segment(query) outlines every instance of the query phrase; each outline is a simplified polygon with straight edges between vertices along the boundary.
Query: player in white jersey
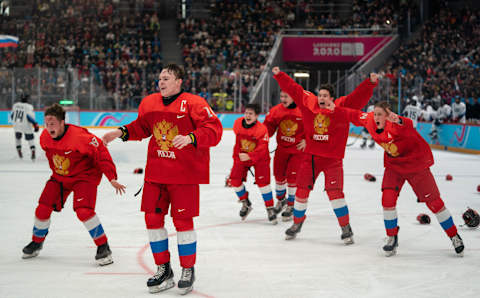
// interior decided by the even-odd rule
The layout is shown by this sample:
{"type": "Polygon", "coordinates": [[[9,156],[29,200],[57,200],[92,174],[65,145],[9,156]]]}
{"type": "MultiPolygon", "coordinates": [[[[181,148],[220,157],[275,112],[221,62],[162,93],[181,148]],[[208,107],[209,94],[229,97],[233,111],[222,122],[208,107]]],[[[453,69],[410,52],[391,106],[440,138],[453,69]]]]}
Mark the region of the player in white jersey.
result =
{"type": "Polygon", "coordinates": [[[416,101],[414,100],[408,102],[407,105],[403,111],[402,115],[412,120],[414,128],[416,128],[418,119],[421,115],[422,114],[422,110],[418,106],[416,101]]]}
{"type": "Polygon", "coordinates": [[[454,122],[465,123],[466,121],[466,107],[465,103],[461,102],[459,97],[457,97],[456,96],[455,101],[452,105],[452,119],[454,122]]]}
{"type": "Polygon", "coordinates": [[[13,105],[12,110],[10,117],[11,122],[12,122],[15,134],[17,152],[20,158],[23,158],[22,149],[21,150],[22,144],[21,143],[22,134],[24,134],[27,141],[30,147],[31,153],[31,159],[35,161],[35,156],[34,131],[38,132],[39,128],[38,124],[35,120],[35,117],[32,105],[28,103],[28,95],[25,94],[21,96],[21,102],[18,102],[13,105]]]}
{"type": "Polygon", "coordinates": [[[450,121],[452,116],[452,110],[451,106],[446,103],[446,101],[442,100],[443,105],[438,109],[437,114],[437,119],[440,123],[444,123],[450,121]]]}
{"type": "MultiPolygon", "coordinates": [[[[361,145],[362,150],[363,149],[366,147],[368,138],[370,140],[370,144],[368,146],[373,149],[375,145],[375,142],[370,135],[365,127],[363,127],[361,134],[363,141],[361,145]]],[[[374,104],[372,104],[367,107],[367,113],[373,111],[375,107],[374,104]]]]}

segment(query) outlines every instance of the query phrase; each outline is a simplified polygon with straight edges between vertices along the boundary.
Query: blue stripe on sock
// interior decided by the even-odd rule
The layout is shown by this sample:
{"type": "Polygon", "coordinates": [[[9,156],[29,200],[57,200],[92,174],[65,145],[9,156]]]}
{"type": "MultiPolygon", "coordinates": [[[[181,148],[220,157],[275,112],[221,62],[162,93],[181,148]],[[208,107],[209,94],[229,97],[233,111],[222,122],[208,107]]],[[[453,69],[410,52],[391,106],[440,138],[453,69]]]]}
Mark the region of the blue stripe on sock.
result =
{"type": "Polygon", "coordinates": [[[390,220],[384,220],[384,222],[386,229],[393,229],[397,227],[397,217],[396,219],[390,220]]]}
{"type": "Polygon", "coordinates": [[[186,244],[182,244],[184,245],[179,244],[178,247],[179,252],[179,256],[187,256],[192,255],[196,253],[196,242],[192,242],[194,243],[186,244]]]}
{"type": "Polygon", "coordinates": [[[272,192],[270,192],[262,194],[263,200],[266,202],[272,200],[273,198],[272,192]]]}
{"type": "Polygon", "coordinates": [[[246,189],[244,188],[240,191],[236,192],[237,196],[240,198],[241,197],[246,193],[246,189]]]}
{"type": "Polygon", "coordinates": [[[454,224],[453,221],[452,217],[450,216],[448,219],[440,223],[443,229],[446,230],[450,229],[454,224]]]}
{"type": "Polygon", "coordinates": [[[286,193],[286,189],[282,190],[276,190],[276,195],[278,196],[282,196],[286,193]]]}
{"type": "Polygon", "coordinates": [[[343,207],[335,209],[334,210],[335,213],[338,218],[343,217],[343,216],[348,215],[349,211],[348,213],[348,207],[346,206],[343,207]]]}
{"type": "Polygon", "coordinates": [[[98,226],[89,231],[90,234],[93,239],[95,239],[99,237],[104,234],[104,232],[103,228],[101,224],[98,225],[98,226]]]}
{"type": "Polygon", "coordinates": [[[35,227],[33,227],[33,234],[37,237],[45,237],[48,232],[48,228],[46,229],[39,229],[35,227]]]}
{"type": "Polygon", "coordinates": [[[168,239],[167,239],[159,241],[151,242],[150,243],[152,253],[159,253],[164,252],[168,250],[168,239]]]}
{"type": "Polygon", "coordinates": [[[295,198],[295,195],[289,195],[288,198],[288,202],[294,202],[295,198]]]}
{"type": "Polygon", "coordinates": [[[306,210],[300,210],[302,211],[295,209],[294,209],[293,213],[294,217],[301,218],[305,215],[306,210]]]}

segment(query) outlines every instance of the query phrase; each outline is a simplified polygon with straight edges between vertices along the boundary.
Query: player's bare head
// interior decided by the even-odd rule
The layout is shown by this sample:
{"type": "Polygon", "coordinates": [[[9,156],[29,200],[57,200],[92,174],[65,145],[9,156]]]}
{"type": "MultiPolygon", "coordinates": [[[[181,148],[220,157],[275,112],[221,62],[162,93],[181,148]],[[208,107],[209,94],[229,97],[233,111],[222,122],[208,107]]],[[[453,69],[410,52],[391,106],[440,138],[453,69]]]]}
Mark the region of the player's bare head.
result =
{"type": "Polygon", "coordinates": [[[65,129],[65,111],[63,107],[56,103],[46,108],[45,113],[45,127],[48,132],[52,138],[56,138],[62,135],[65,129]]]}
{"type": "Polygon", "coordinates": [[[244,114],[246,123],[249,124],[254,123],[258,118],[258,116],[260,112],[260,106],[257,104],[247,104],[245,108],[245,112],[244,114]]]}
{"type": "Polygon", "coordinates": [[[286,107],[288,107],[293,101],[293,100],[286,92],[282,91],[280,93],[280,102],[286,107]]]}
{"type": "Polygon", "coordinates": [[[382,129],[385,127],[385,123],[389,113],[387,109],[390,109],[390,105],[385,101],[381,101],[375,104],[374,113],[374,120],[378,129],[382,129]]]}
{"type": "Polygon", "coordinates": [[[185,75],[183,68],[176,64],[172,63],[164,67],[161,72],[159,76],[159,81],[158,86],[163,97],[168,97],[176,94],[181,91],[181,86],[183,81],[184,73],[185,75]]]}
{"type": "Polygon", "coordinates": [[[320,86],[318,94],[318,103],[321,109],[322,108],[326,108],[327,104],[330,104],[334,99],[334,89],[332,85],[328,84],[324,84],[320,86]]]}

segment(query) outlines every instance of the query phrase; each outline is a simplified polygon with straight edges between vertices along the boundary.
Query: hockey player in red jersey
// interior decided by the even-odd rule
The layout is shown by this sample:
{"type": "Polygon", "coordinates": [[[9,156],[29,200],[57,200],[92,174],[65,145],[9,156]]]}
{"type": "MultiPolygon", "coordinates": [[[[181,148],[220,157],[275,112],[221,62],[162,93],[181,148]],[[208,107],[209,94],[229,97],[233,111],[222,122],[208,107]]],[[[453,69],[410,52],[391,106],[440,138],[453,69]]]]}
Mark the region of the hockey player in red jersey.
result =
{"type": "Polygon", "coordinates": [[[283,220],[288,222],[292,217],[295,198],[296,186],[296,174],[303,155],[306,144],[304,137],[302,115],[300,110],[290,96],[286,92],[280,91],[280,100],[281,103],[271,108],[265,119],[264,124],[267,127],[270,138],[276,133],[277,147],[275,151],[273,166],[273,171],[276,182],[276,191],[277,203],[275,207],[275,213],[280,213],[285,205],[288,205],[282,215],[283,220]]]}
{"type": "Polygon", "coordinates": [[[23,250],[23,258],[31,258],[37,256],[42,247],[50,225],[50,219],[52,211],[61,211],[68,196],[73,192],[73,208],[79,220],[84,224],[97,246],[96,260],[99,265],[107,265],[113,262],[106,235],[98,217],[95,212],[97,189],[103,174],[107,177],[117,193],[123,194],[126,188],[116,181],[117,175],[115,166],[107,149],[97,137],[83,128],[70,124],[65,124],[65,110],[56,103],[45,110],[45,127],[40,138],[40,144],[46,155],[53,174],[47,182],[39,199],[39,203],[35,213],[32,241],[23,250]]]}
{"type": "Polygon", "coordinates": [[[249,170],[252,166],[255,171],[255,181],[261,192],[267,212],[267,217],[271,223],[276,224],[277,222],[272,193],[270,185],[270,158],[268,148],[268,140],[269,140],[267,128],[261,122],[257,121],[260,110],[258,104],[247,104],[245,110],[245,115],[235,121],[233,129],[236,136],[236,142],[234,146],[233,153],[234,163],[229,177],[231,185],[234,189],[242,206],[240,212],[240,217],[244,220],[252,209],[249,194],[243,183],[246,179],[249,170]]]}
{"type": "Polygon", "coordinates": [[[385,170],[382,185],[382,202],[385,228],[388,238],[387,243],[383,248],[387,256],[395,255],[398,244],[398,235],[399,229],[397,219],[396,203],[402,187],[406,181],[410,184],[417,197],[419,202],[424,202],[427,206],[436,216],[443,229],[451,240],[457,254],[463,255],[464,245],[451,216],[442,199],[430,168],[434,163],[432,152],[429,146],[416,130],[411,119],[399,116],[390,111],[388,103],[382,102],[376,104],[373,112],[367,113],[356,112],[357,116],[353,124],[363,126],[367,129],[374,140],[385,150],[384,157],[384,164],[385,170]]]}
{"type": "Polygon", "coordinates": [[[294,223],[286,232],[286,239],[293,239],[300,231],[306,217],[305,215],[309,195],[320,172],[324,172],[325,178],[325,189],[329,198],[342,231],[341,238],[345,244],[353,244],[353,233],[349,221],[349,213],[343,191],[343,160],[349,129],[349,116],[344,110],[333,107],[347,107],[359,109],[365,106],[372,95],[378,79],[377,75],[373,73],[350,94],[339,98],[333,102],[333,88],[329,85],[322,85],[317,96],[305,90],[285,73],[281,72],[277,66],[271,70],[281,89],[290,95],[302,112],[306,143],[305,154],[299,167],[297,175],[297,188],[294,206],[294,223]]]}
{"type": "Polygon", "coordinates": [[[209,148],[218,144],[223,132],[220,121],[203,98],[183,91],[181,87],[184,74],[183,68],[175,64],[169,64],[160,72],[159,83],[160,93],[151,94],[143,99],[138,110],[138,118],[130,124],[105,134],[102,141],[108,143],[119,137],[124,141],[131,140],[141,140],[151,136],[149,143],[141,208],[145,215],[145,220],[154,259],[158,269],[155,275],[146,282],[151,294],[174,287],[173,274],[170,264],[170,255],[168,247],[168,233],[164,226],[165,217],[169,209],[176,229],[179,256],[182,274],[177,286],[184,295],[191,291],[195,280],[194,269],[196,258],[196,236],[193,218],[199,215],[199,184],[209,184],[209,163],[210,159],[209,148]]]}

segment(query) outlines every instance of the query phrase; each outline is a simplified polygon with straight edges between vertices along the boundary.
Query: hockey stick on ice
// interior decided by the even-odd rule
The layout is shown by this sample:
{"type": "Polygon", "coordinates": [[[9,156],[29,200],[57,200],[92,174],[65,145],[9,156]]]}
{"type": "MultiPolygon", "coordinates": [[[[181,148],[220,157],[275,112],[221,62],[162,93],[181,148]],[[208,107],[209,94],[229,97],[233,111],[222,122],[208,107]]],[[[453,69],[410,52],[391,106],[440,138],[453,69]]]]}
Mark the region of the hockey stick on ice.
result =
{"type": "Polygon", "coordinates": [[[354,137],[354,140],[351,142],[346,144],[347,147],[349,147],[355,144],[360,137],[354,137]]]}

